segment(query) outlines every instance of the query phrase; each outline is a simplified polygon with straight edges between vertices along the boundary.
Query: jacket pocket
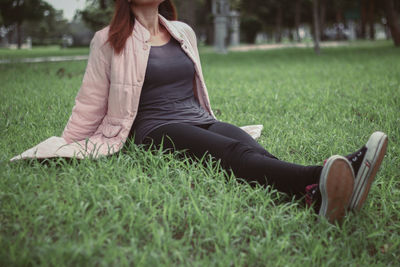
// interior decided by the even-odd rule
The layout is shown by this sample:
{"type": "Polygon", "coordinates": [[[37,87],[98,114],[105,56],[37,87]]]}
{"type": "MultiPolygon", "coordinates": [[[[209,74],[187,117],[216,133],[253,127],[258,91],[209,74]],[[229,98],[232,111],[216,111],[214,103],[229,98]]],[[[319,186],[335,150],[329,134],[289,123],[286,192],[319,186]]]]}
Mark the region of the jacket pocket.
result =
{"type": "Polygon", "coordinates": [[[111,138],[117,136],[120,131],[121,131],[122,127],[121,125],[117,125],[105,124],[102,129],[102,134],[106,137],[111,138]]]}

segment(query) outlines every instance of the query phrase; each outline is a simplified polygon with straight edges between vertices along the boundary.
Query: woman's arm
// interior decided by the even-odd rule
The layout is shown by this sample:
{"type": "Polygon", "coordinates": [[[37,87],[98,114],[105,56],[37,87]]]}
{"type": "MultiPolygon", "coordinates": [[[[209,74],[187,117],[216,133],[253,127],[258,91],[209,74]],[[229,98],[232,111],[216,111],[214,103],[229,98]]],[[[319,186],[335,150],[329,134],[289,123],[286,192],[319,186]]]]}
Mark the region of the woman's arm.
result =
{"type": "Polygon", "coordinates": [[[100,40],[102,39],[98,31],[90,42],[90,50],[88,62],[81,87],[75,99],[75,104],[72,110],[72,113],[66,125],[61,137],[65,139],[69,143],[75,141],[79,141],[91,136],[97,129],[107,111],[107,107],[110,82],[110,63],[106,58],[102,49],[105,40],[100,40]]]}

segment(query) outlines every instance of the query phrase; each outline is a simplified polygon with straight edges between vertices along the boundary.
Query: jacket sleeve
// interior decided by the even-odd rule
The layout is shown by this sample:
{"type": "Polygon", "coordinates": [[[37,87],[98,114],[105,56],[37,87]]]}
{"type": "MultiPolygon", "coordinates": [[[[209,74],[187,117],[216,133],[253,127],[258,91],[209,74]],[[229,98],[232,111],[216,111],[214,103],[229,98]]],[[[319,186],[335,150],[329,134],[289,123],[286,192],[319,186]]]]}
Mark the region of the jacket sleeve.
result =
{"type": "Polygon", "coordinates": [[[198,69],[203,80],[204,94],[206,105],[208,105],[209,111],[212,116],[216,119],[217,119],[211,107],[209,98],[206,85],[205,84],[203,75],[202,71],[201,62],[198,49],[197,43],[197,39],[196,35],[194,31],[188,24],[184,23],[182,23],[184,26],[186,33],[186,34],[189,38],[191,45],[195,54],[196,59],[199,64],[198,69]]]}
{"type": "Polygon", "coordinates": [[[108,97],[110,84],[110,64],[106,59],[102,51],[102,47],[104,42],[101,38],[99,33],[97,31],[90,43],[90,50],[89,57],[82,83],[79,91],[75,99],[75,104],[72,110],[72,113],[65,127],[61,137],[65,139],[69,143],[76,141],[79,141],[91,136],[97,129],[105,115],[107,110],[108,97]]]}
{"type": "Polygon", "coordinates": [[[191,37],[190,38],[191,46],[192,46],[195,53],[196,58],[200,64],[201,67],[201,63],[198,48],[197,44],[197,40],[196,33],[194,31],[188,24],[184,23],[185,29],[187,33],[187,36],[191,37]]]}

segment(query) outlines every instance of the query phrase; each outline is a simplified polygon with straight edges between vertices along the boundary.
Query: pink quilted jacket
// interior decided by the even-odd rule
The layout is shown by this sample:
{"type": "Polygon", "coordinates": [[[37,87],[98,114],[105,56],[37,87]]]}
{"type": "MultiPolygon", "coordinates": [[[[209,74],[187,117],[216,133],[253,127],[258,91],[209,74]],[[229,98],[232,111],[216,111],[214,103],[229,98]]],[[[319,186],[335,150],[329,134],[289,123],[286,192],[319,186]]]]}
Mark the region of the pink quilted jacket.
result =
{"type": "MultiPolygon", "coordinates": [[[[137,20],[135,21],[133,33],[127,40],[125,50],[119,55],[114,54],[110,45],[105,43],[108,36],[108,26],[95,33],[90,45],[90,52],[88,62],[81,87],[75,99],[75,104],[61,137],[53,136],[17,156],[13,157],[10,161],[27,158],[75,157],[79,158],[90,157],[96,158],[100,156],[109,155],[117,152],[123,147],[137,113],[141,90],[143,85],[150,48],[148,42],[151,33],[137,20]]],[[[202,72],[195,33],[189,25],[179,21],[170,21],[159,14],[160,21],[174,38],[180,42],[182,48],[193,61],[196,72],[194,83],[194,94],[203,108],[216,118],[211,108],[207,91],[202,72]]],[[[258,126],[245,126],[244,129],[256,138],[261,130],[258,126]]]]}

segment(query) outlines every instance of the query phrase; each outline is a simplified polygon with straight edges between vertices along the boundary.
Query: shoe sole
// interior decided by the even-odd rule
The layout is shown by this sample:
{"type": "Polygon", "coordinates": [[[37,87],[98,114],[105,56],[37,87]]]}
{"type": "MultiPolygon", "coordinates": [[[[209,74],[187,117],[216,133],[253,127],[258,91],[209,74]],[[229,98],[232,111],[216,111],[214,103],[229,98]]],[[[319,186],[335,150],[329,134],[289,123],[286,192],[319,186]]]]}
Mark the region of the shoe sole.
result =
{"type": "Polygon", "coordinates": [[[351,210],[359,211],[362,207],[368,195],[371,186],[378,171],[386,152],[388,140],[387,135],[382,132],[374,132],[369,139],[366,145],[367,149],[367,152],[364,158],[357,175],[355,181],[354,191],[352,195],[349,207],[350,211],[351,210]]]}
{"type": "Polygon", "coordinates": [[[346,213],[353,190],[354,186],[354,173],[350,162],[345,158],[338,155],[330,157],[326,162],[322,170],[319,184],[322,200],[319,215],[325,217],[331,223],[340,222],[346,213]]]}

